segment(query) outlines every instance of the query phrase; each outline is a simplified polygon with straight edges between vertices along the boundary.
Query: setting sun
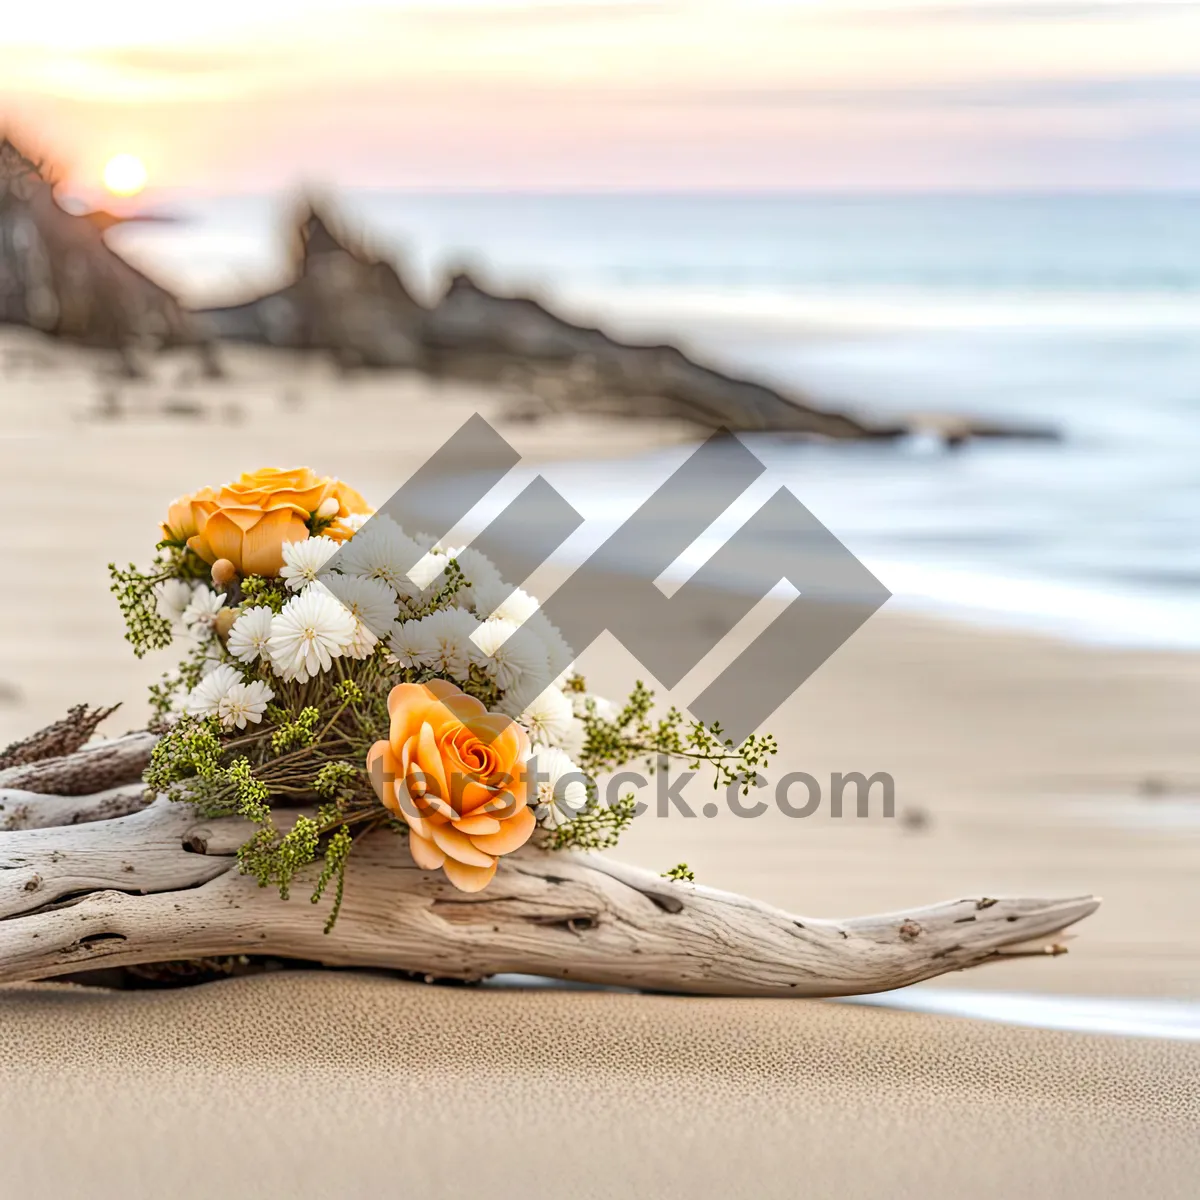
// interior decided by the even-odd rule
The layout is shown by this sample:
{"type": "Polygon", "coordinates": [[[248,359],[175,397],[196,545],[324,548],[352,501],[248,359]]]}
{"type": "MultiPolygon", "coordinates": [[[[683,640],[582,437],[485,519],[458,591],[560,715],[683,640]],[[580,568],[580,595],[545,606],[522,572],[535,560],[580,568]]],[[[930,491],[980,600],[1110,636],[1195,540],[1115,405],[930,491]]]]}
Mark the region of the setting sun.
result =
{"type": "Polygon", "coordinates": [[[128,154],[121,154],[112,158],[106,165],[103,175],[105,186],[113,194],[119,196],[132,196],[141,192],[146,185],[148,177],[145,166],[138,157],[128,154]]]}

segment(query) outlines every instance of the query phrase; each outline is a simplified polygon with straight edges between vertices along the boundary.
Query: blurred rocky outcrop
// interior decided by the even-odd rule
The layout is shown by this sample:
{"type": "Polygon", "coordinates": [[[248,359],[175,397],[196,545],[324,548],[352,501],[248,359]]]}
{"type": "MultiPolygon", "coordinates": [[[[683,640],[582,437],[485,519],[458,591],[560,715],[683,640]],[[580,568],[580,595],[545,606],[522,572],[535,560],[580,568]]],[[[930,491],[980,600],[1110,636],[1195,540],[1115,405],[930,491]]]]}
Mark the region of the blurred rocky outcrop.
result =
{"type": "Polygon", "coordinates": [[[43,164],[25,155],[9,138],[0,136],[0,322],[29,326],[49,334],[119,351],[128,369],[134,370],[133,353],[140,348],[199,347],[210,370],[215,370],[210,345],[197,321],[168,292],[118,256],[105,243],[104,232],[121,220],[107,213],[71,214],[57,202],[54,183],[43,164]]]}
{"type": "Polygon", "coordinates": [[[533,298],[499,295],[486,289],[464,272],[453,276],[443,296],[429,314],[426,340],[431,369],[476,378],[514,380],[514,372],[525,371],[528,387],[551,407],[589,410],[621,416],[645,416],[684,419],[709,428],[785,431],[835,438],[891,437],[904,432],[902,427],[871,426],[847,414],[828,411],[754,381],[738,378],[696,361],[671,344],[635,344],[619,341],[600,329],[572,323],[533,298]]]}
{"type": "Polygon", "coordinates": [[[279,290],[237,306],[207,310],[201,314],[219,338],[290,348],[329,351],[345,366],[412,367],[432,374],[519,389],[546,408],[584,410],[620,415],[680,418],[710,428],[787,431],[833,438],[891,437],[906,432],[901,425],[873,426],[846,414],[828,411],[759,383],[734,377],[691,359],[676,346],[620,342],[603,331],[570,322],[535,299],[491,293],[465,273],[454,274],[441,298],[429,309],[418,302],[394,267],[336,231],[336,226],[309,206],[299,221],[293,281],[279,290]]]}
{"type": "Polygon", "coordinates": [[[278,290],[241,305],[205,310],[201,315],[217,338],[294,349],[330,351],[342,365],[384,368],[423,366],[427,311],[412,295],[393,266],[335,232],[322,216],[309,206],[299,219],[293,256],[293,282],[278,290]]]}

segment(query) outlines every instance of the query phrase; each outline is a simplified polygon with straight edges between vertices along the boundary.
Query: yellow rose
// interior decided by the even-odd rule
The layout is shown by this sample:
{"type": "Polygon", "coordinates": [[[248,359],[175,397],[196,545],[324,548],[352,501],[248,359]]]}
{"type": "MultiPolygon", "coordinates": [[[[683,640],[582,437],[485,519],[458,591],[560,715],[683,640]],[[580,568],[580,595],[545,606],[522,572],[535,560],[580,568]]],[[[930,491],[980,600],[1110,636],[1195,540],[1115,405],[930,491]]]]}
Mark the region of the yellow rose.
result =
{"type": "Polygon", "coordinates": [[[536,818],[527,806],[526,761],[531,750],[525,730],[503,714],[487,712],[482,703],[447,681],[432,680],[425,684],[399,684],[389,694],[390,738],[375,743],[367,756],[367,768],[382,803],[409,825],[411,854],[419,868],[442,871],[459,891],[481,891],[494,877],[498,857],[516,850],[531,838],[536,818]]]}
{"type": "Polygon", "coordinates": [[[193,506],[194,502],[212,498],[216,495],[211,488],[204,488],[194,494],[182,496],[173,501],[169,507],[166,521],[160,524],[160,529],[165,540],[183,543],[197,532],[197,524],[193,506]]]}
{"type": "MultiPolygon", "coordinates": [[[[318,476],[307,467],[288,470],[265,468],[245,474],[215,492],[210,487],[173,503],[163,526],[165,536],[183,541],[208,564],[227,558],[240,575],[276,576],[283,565],[282,546],[287,542],[307,540],[309,522],[318,510],[334,519],[356,513],[371,512],[359,493],[339,480],[318,476]]],[[[338,530],[343,538],[350,532],[338,530]]]]}

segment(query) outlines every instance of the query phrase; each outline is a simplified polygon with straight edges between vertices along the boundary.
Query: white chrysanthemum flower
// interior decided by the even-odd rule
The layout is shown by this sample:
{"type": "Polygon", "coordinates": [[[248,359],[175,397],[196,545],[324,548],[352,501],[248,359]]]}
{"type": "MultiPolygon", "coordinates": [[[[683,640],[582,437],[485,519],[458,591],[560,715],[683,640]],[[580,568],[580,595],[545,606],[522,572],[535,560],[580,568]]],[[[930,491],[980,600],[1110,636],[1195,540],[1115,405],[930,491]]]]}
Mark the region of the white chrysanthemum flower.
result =
{"type": "Polygon", "coordinates": [[[376,514],[368,525],[345,545],[338,565],[344,575],[378,579],[390,586],[401,598],[410,599],[419,595],[420,589],[408,578],[408,570],[422,557],[423,549],[405,535],[399,525],[385,514],[376,514]]]}
{"type": "Polygon", "coordinates": [[[186,713],[193,716],[205,717],[218,715],[220,702],[234,685],[241,684],[242,678],[241,673],[230,664],[222,664],[206,674],[188,695],[183,707],[186,713]]]}
{"type": "Polygon", "coordinates": [[[431,551],[426,553],[412,568],[408,573],[408,579],[418,590],[423,591],[428,588],[447,568],[449,560],[446,556],[431,551]]]}
{"type": "Polygon", "coordinates": [[[467,585],[474,590],[485,587],[499,588],[504,586],[499,570],[485,554],[478,550],[469,547],[447,552],[448,557],[455,559],[467,585]]]}
{"type": "Polygon", "coordinates": [[[433,551],[437,553],[444,553],[444,547],[440,542],[438,538],[426,532],[421,531],[413,534],[412,539],[423,551],[433,551]]]}
{"type": "Polygon", "coordinates": [[[473,589],[476,611],[483,617],[509,621],[520,626],[539,611],[539,601],[519,588],[515,589],[502,582],[497,583],[485,582],[473,589]]]}
{"type": "Polygon", "coordinates": [[[331,667],[333,658],[339,657],[353,644],[356,632],[356,618],[320,584],[307,588],[289,601],[273,619],[269,647],[273,667],[284,679],[304,682],[331,667]]]}
{"type": "MultiPolygon", "coordinates": [[[[553,685],[546,688],[529,703],[517,717],[518,722],[527,730],[533,740],[550,746],[561,746],[568,738],[572,732],[574,717],[570,701],[559,687],[553,685]]],[[[500,706],[502,710],[506,707],[503,701],[500,706]]]]}
{"type": "Polygon", "coordinates": [[[218,704],[217,714],[223,727],[227,729],[245,729],[247,722],[255,724],[260,723],[269,702],[276,693],[262,681],[254,681],[249,684],[239,682],[231,686],[221,698],[218,704]]]}
{"type": "Polygon", "coordinates": [[[282,543],[284,565],[279,572],[279,577],[285,580],[289,590],[300,591],[309,584],[316,582],[323,568],[340,548],[340,543],[324,534],[302,540],[282,543]]]}
{"type": "Polygon", "coordinates": [[[539,610],[525,619],[523,628],[540,639],[546,648],[551,679],[560,686],[571,673],[575,658],[575,653],[567,643],[559,629],[539,610]]]}
{"type": "Polygon", "coordinates": [[[493,619],[479,625],[470,637],[477,651],[473,659],[505,692],[520,683],[529,684],[535,678],[548,683],[548,665],[544,648],[538,639],[520,630],[513,622],[493,619]]]}
{"type": "Polygon", "coordinates": [[[383,637],[387,636],[398,615],[399,607],[394,591],[382,580],[365,577],[331,575],[323,583],[337,600],[344,605],[356,620],[355,638],[347,653],[349,657],[359,659],[367,657],[383,637]]]}
{"type": "Polygon", "coordinates": [[[270,656],[268,648],[274,611],[266,606],[254,606],[241,611],[230,630],[227,643],[228,650],[236,658],[246,664],[261,658],[265,660],[270,656]]]}
{"type": "Polygon", "coordinates": [[[214,634],[216,615],[225,606],[226,598],[224,594],[214,591],[206,585],[202,584],[195,589],[191,599],[181,615],[182,624],[193,639],[199,642],[210,640],[214,634]]]}
{"type": "Polygon", "coordinates": [[[155,589],[157,614],[169,622],[173,631],[181,631],[184,627],[183,618],[193,598],[193,587],[184,581],[176,579],[168,579],[159,583],[155,589]]]}
{"type": "Polygon", "coordinates": [[[564,751],[554,746],[534,744],[527,766],[533,787],[530,799],[534,806],[535,818],[542,827],[553,830],[575,818],[585,807],[588,794],[585,775],[564,751]]]}
{"type": "Polygon", "coordinates": [[[435,612],[423,618],[420,622],[430,647],[421,655],[421,665],[464,683],[468,679],[471,662],[477,652],[471,637],[480,624],[473,615],[463,610],[453,608],[435,612]]]}
{"type": "Polygon", "coordinates": [[[423,621],[411,619],[397,624],[394,628],[389,641],[389,647],[398,664],[405,668],[417,668],[422,666],[434,648],[433,637],[423,621]]]}

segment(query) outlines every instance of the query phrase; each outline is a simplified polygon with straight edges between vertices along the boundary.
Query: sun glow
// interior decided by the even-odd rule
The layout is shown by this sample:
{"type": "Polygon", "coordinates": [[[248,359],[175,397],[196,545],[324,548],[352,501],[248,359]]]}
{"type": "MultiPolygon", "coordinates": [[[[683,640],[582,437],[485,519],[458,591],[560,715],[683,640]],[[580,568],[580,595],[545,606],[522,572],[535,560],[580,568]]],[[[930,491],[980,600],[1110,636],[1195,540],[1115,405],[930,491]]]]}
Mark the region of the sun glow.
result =
{"type": "Polygon", "coordinates": [[[104,183],[109,192],[117,196],[132,196],[138,194],[145,188],[148,178],[146,168],[140,159],[130,154],[121,154],[112,158],[105,167],[103,174],[104,183]]]}

